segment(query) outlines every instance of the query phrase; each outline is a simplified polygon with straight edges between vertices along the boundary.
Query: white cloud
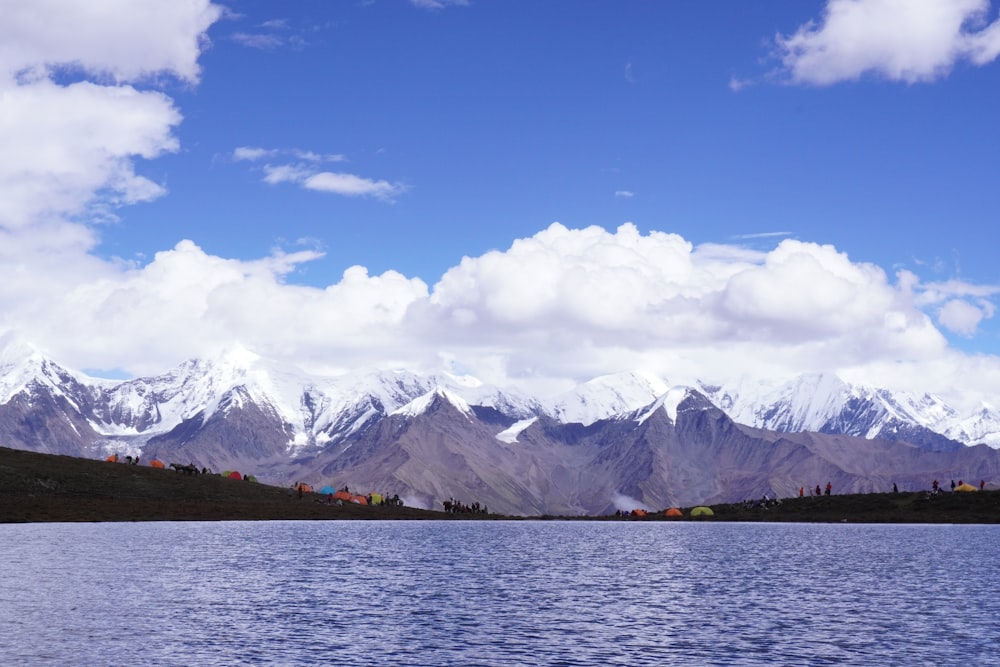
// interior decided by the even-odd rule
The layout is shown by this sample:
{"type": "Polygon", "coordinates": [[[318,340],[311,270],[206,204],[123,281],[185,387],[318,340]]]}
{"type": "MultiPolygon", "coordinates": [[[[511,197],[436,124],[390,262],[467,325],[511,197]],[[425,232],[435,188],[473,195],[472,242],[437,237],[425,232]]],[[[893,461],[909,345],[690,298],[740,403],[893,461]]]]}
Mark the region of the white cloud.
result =
{"type": "Polygon", "coordinates": [[[390,202],[408,189],[405,184],[365,178],[354,174],[319,170],[318,164],[325,163],[346,161],[346,157],[340,154],[324,154],[296,149],[286,150],[244,146],[236,148],[233,152],[233,159],[237,161],[256,161],[287,156],[297,158],[297,162],[278,164],[266,163],[261,168],[264,173],[264,182],[272,185],[282,183],[295,183],[306,189],[353,197],[372,197],[390,202]]]}
{"type": "Polygon", "coordinates": [[[194,83],[199,75],[197,60],[206,29],[221,13],[206,0],[161,0],[140,5],[122,0],[93,3],[51,0],[5,4],[0,25],[0,180],[0,227],[13,229],[81,215],[96,219],[109,217],[115,207],[154,198],[164,193],[163,187],[135,173],[133,164],[136,157],[149,159],[179,148],[172,131],[182,118],[169,97],[155,91],[137,89],[128,83],[164,73],[194,83]],[[66,69],[91,76],[68,84],[57,83],[53,74],[66,69]]]}
{"type": "Polygon", "coordinates": [[[4,2],[0,30],[0,72],[10,74],[33,68],[72,65],[122,81],[132,81],[151,74],[167,72],[191,82],[197,81],[200,71],[197,63],[206,29],[221,16],[221,8],[205,0],[156,0],[140,3],[129,0],[103,0],[99,2],[79,2],[75,0],[32,0],[28,2],[4,2]]]}
{"type": "Polygon", "coordinates": [[[619,190],[615,192],[615,198],[630,198],[634,197],[634,192],[626,190],[619,190]]]}
{"type": "Polygon", "coordinates": [[[467,258],[447,272],[433,288],[391,270],[375,277],[362,267],[350,267],[339,281],[324,288],[291,284],[301,265],[321,258],[319,251],[278,252],[253,262],[211,256],[189,240],[160,253],[144,266],[99,260],[86,253],[95,239],[85,234],[66,239],[60,248],[32,244],[28,235],[12,233],[0,239],[0,334],[11,332],[36,343],[60,361],[75,367],[121,368],[134,373],[162,372],[185,358],[213,354],[237,342],[265,355],[327,373],[368,366],[439,370],[446,360],[487,381],[545,391],[563,389],[572,382],[629,368],[662,374],[671,381],[724,380],[745,373],[780,378],[806,371],[832,372],[943,393],[954,387],[986,392],[1000,362],[994,356],[978,359],[979,377],[956,375],[973,363],[950,350],[928,312],[952,330],[970,333],[993,309],[987,297],[924,298],[928,292],[941,293],[941,286],[923,285],[914,275],[903,271],[892,282],[879,267],[856,262],[829,246],[786,240],[767,253],[729,245],[694,246],[680,236],[658,232],[642,234],[630,223],[610,232],[598,227],[571,229],[555,224],[505,250],[467,258]],[[18,281],[20,273],[38,278],[18,281]]]}
{"type": "Polygon", "coordinates": [[[346,173],[320,172],[307,177],[302,183],[305,188],[325,192],[329,192],[346,196],[370,196],[389,201],[406,190],[404,185],[383,180],[373,180],[346,173]]]}
{"type": "Polygon", "coordinates": [[[284,45],[285,41],[283,38],[273,34],[236,32],[231,35],[231,39],[246,47],[262,50],[273,50],[284,45]]]}
{"type": "Polygon", "coordinates": [[[973,335],[986,315],[981,308],[960,299],[954,299],[946,302],[940,309],[938,313],[938,318],[942,326],[956,333],[967,336],[973,335]]]}
{"type": "Polygon", "coordinates": [[[821,23],[809,22],[789,36],[777,35],[776,44],[785,75],[794,83],[827,85],[842,81],[855,80],[866,74],[874,74],[888,79],[910,83],[933,80],[947,74],[956,63],[965,60],[980,65],[992,62],[1000,52],[1000,21],[987,22],[990,0],[828,0],[821,23]]]}
{"type": "Polygon", "coordinates": [[[233,152],[233,159],[239,161],[256,161],[261,159],[278,155],[279,151],[276,149],[266,149],[258,147],[245,146],[237,147],[233,152]]]}
{"type": "Polygon", "coordinates": [[[410,3],[414,6],[422,9],[439,10],[452,6],[468,6],[468,0],[410,0],[410,3]]]}

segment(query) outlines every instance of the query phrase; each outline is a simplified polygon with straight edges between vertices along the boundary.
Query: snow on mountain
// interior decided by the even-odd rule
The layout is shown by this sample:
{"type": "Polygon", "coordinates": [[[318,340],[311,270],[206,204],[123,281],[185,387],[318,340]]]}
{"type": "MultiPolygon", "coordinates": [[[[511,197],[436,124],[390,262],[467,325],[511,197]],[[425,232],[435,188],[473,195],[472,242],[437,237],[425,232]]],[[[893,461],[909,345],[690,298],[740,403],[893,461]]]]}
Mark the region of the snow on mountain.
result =
{"type": "Polygon", "coordinates": [[[679,405],[691,395],[693,390],[691,388],[683,386],[677,386],[670,389],[662,395],[645,411],[636,420],[639,425],[643,423],[659,410],[664,410],[672,423],[676,423],[678,413],[679,405]]]}
{"type": "Polygon", "coordinates": [[[474,412],[469,404],[462,398],[452,391],[438,387],[430,392],[418,397],[390,413],[394,415],[401,415],[415,417],[425,413],[437,399],[443,399],[455,407],[469,418],[474,417],[474,412]]]}
{"type": "Polygon", "coordinates": [[[529,427],[538,421],[537,416],[532,418],[524,419],[516,422],[506,429],[497,434],[495,439],[508,444],[513,444],[518,442],[518,436],[529,427]]]}
{"type": "Polygon", "coordinates": [[[76,379],[73,374],[49,360],[39,351],[29,344],[19,341],[0,342],[0,404],[5,404],[15,395],[28,389],[30,385],[43,386],[49,389],[55,395],[65,395],[64,384],[76,379]]]}
{"type": "Polygon", "coordinates": [[[985,403],[975,412],[965,417],[942,423],[943,428],[942,433],[946,436],[964,443],[984,443],[995,449],[1000,449],[1000,411],[985,403]]]}
{"type": "Polygon", "coordinates": [[[589,425],[600,420],[630,413],[652,403],[669,390],[667,383],[656,376],[639,372],[626,372],[602,376],[584,383],[575,388],[556,397],[548,402],[548,412],[556,419],[564,423],[578,423],[589,425]]]}
{"type": "MultiPolygon", "coordinates": [[[[958,413],[932,394],[916,394],[849,384],[834,375],[824,374],[806,374],[781,384],[757,380],[743,380],[730,387],[701,385],[703,392],[737,422],[778,432],[801,432],[805,431],[846,434],[867,438],[905,439],[933,449],[954,447],[956,442],[949,442],[949,425],[958,422],[958,413]]],[[[963,444],[976,444],[962,438],[963,444]]]]}
{"type": "MultiPolygon", "coordinates": [[[[325,446],[360,434],[386,416],[402,409],[420,411],[420,398],[439,394],[463,410],[471,406],[491,408],[514,424],[544,415],[562,423],[588,426],[600,420],[625,417],[643,409],[667,408],[672,420],[687,387],[671,387],[661,378],[639,371],[600,376],[556,397],[540,398],[482,383],[474,377],[443,373],[427,376],[403,370],[360,370],[337,376],[319,376],[276,363],[238,346],[211,360],[190,360],[162,375],[121,381],[95,379],[62,368],[26,343],[0,339],[0,405],[6,405],[16,395],[29,402],[42,391],[67,402],[98,435],[115,442],[141,443],[194,420],[204,424],[218,412],[239,409],[251,401],[260,414],[270,414],[288,436],[288,450],[325,446]]],[[[985,403],[972,413],[960,413],[932,394],[914,394],[849,384],[833,375],[812,374],[781,383],[751,379],[724,386],[697,383],[694,387],[738,423],[781,432],[809,431],[905,440],[932,449],[983,443],[1000,449],[1000,411],[985,403]]],[[[497,437],[516,441],[519,430],[512,426],[497,437]]]]}

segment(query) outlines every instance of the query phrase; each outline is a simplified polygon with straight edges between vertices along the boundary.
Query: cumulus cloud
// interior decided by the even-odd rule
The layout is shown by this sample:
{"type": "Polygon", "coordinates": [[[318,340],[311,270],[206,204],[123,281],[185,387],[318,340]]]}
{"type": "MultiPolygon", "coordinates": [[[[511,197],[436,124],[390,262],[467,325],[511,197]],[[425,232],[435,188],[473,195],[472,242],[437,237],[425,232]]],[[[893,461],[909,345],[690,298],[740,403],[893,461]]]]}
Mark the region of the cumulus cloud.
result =
{"type": "Polygon", "coordinates": [[[681,357],[700,359],[703,373],[725,372],[718,366],[727,349],[738,350],[740,368],[758,363],[778,366],[844,364],[891,355],[913,359],[941,352],[946,342],[914,300],[914,284],[894,285],[878,266],[854,262],[832,247],[787,240],[768,253],[718,245],[695,247],[677,235],[652,232],[644,236],[630,223],[611,233],[596,227],[575,231],[556,224],[530,238],[516,241],[509,250],[466,259],[445,274],[434,288],[427,306],[426,325],[440,341],[458,337],[496,346],[507,340],[526,350],[542,344],[545,350],[524,367],[547,365],[551,355],[587,358],[585,365],[565,358],[567,368],[591,367],[595,358],[633,359],[645,364],[658,357],[657,370],[671,375],[681,357]]]}
{"type": "Polygon", "coordinates": [[[902,272],[892,279],[874,265],[855,262],[832,247],[786,239],[766,253],[735,245],[695,246],[678,235],[654,231],[644,234],[628,223],[611,232],[599,227],[573,230],[557,223],[505,249],[463,259],[433,286],[390,270],[375,276],[359,265],[346,270],[338,282],[322,288],[289,282],[301,265],[321,259],[319,251],[279,252],[252,262],[212,256],[188,240],[140,265],[102,261],[80,251],[93,241],[85,235],[67,242],[62,253],[25,244],[9,250],[0,242],[0,266],[26,269],[40,278],[31,282],[0,281],[0,332],[17,332],[71,367],[121,368],[133,373],[160,373],[185,358],[214,354],[237,342],[264,355],[321,372],[338,372],[363,366],[431,371],[459,367],[485,381],[554,393],[575,382],[628,368],[661,374],[672,382],[727,380],[742,374],[780,378],[806,371],[828,371],[885,383],[911,380],[916,388],[940,391],[951,386],[984,390],[1000,368],[995,357],[977,360],[980,376],[956,378],[954,370],[972,364],[949,349],[932,316],[954,331],[970,331],[993,310],[987,297],[926,298],[942,287],[922,284],[913,274],[902,272]]]}
{"type": "Polygon", "coordinates": [[[140,6],[123,0],[95,3],[40,0],[29,3],[7,3],[0,27],[0,149],[0,227],[15,228],[71,216],[108,217],[117,206],[148,200],[164,194],[163,187],[135,173],[134,158],[151,158],[179,148],[172,131],[182,118],[170,98],[155,90],[141,90],[132,84],[163,73],[194,84],[200,72],[197,60],[206,30],[221,12],[206,0],[159,1],[140,6]],[[88,76],[69,77],[70,84],[55,81],[56,73],[77,72],[88,76]]]}
{"type": "Polygon", "coordinates": [[[781,60],[784,75],[793,83],[824,85],[857,79],[866,74],[873,74],[891,80],[912,83],[930,81],[945,75],[961,60],[980,65],[992,62],[1000,52],[1000,21],[989,21],[990,0],[828,0],[822,20],[809,22],[790,35],[776,36],[777,57],[781,60]]]}
{"type": "Polygon", "coordinates": [[[71,0],[33,0],[29,2],[4,3],[3,20],[0,24],[0,71],[8,76],[32,70],[71,66],[93,73],[109,76],[116,81],[133,81],[149,75],[167,72],[190,82],[196,82],[200,73],[198,59],[206,29],[221,16],[222,9],[206,0],[155,0],[143,4],[127,0],[105,0],[101,2],[75,2],[71,0]]]}

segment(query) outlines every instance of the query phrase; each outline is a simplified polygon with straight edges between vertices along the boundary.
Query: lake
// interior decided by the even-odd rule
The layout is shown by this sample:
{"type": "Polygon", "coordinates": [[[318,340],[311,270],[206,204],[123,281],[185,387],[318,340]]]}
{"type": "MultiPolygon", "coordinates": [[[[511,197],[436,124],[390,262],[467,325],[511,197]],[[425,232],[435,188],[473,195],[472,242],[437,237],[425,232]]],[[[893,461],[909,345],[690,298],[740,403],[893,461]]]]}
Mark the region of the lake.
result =
{"type": "Polygon", "coordinates": [[[13,665],[629,665],[949,665],[994,663],[1000,650],[1000,526],[955,526],[533,521],[318,522],[203,522],[0,525],[0,662],[13,665]]]}

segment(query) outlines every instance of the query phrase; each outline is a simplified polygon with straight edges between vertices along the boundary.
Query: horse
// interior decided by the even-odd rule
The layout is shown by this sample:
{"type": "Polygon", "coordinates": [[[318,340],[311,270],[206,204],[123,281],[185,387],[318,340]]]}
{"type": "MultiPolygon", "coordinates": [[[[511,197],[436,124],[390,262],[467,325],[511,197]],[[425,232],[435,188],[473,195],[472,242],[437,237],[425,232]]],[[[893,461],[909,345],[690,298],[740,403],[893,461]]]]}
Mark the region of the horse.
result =
{"type": "Polygon", "coordinates": [[[196,475],[200,473],[198,467],[193,464],[189,464],[171,463],[170,466],[172,468],[177,472],[186,474],[191,475],[196,475]]]}

